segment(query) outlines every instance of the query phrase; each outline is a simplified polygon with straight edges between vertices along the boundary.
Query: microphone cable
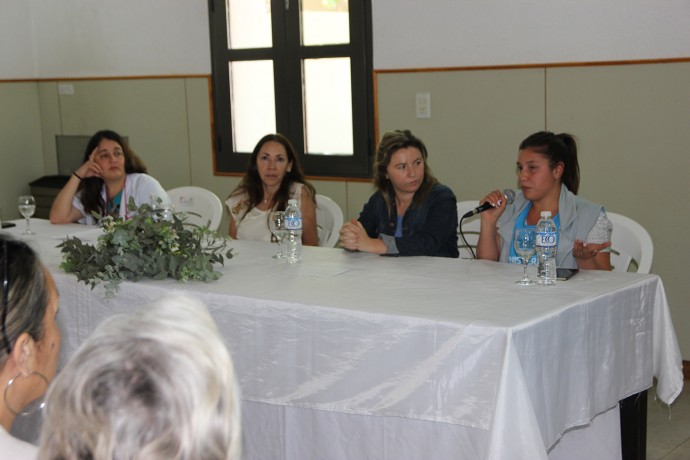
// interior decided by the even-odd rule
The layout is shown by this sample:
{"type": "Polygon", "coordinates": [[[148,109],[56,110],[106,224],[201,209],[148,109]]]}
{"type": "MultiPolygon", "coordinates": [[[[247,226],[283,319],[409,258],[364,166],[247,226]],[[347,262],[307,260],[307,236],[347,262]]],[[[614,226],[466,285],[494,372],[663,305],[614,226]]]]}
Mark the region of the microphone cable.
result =
{"type": "Polygon", "coordinates": [[[471,246],[468,242],[463,231],[462,227],[462,223],[465,218],[463,215],[460,219],[458,227],[459,233],[465,245],[469,251],[472,256],[473,261],[475,258],[476,260],[476,256],[474,251],[471,246]]]}

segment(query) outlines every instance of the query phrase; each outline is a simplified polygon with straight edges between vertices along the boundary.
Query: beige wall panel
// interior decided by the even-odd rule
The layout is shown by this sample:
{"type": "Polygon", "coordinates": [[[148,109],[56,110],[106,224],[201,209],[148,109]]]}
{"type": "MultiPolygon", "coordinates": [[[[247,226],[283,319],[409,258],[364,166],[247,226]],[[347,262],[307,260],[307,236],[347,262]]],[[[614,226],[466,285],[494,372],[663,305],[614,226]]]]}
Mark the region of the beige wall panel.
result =
{"type": "Polygon", "coordinates": [[[372,182],[350,182],[347,186],[347,209],[342,209],[345,214],[345,219],[348,220],[358,217],[363,208],[364,204],[368,201],[371,195],[375,190],[372,182]]]}
{"type": "Polygon", "coordinates": [[[209,183],[213,185],[207,188],[213,191],[220,199],[223,204],[224,212],[220,227],[220,233],[224,235],[228,235],[229,227],[229,216],[225,205],[225,201],[233,190],[238,186],[241,180],[241,177],[229,176],[213,176],[209,183]]]}
{"type": "Polygon", "coordinates": [[[213,153],[209,80],[205,78],[185,78],[185,102],[187,109],[189,138],[190,168],[190,175],[189,182],[181,185],[193,185],[207,187],[210,172],[212,177],[213,153]]]}
{"type": "Polygon", "coordinates": [[[343,213],[344,218],[346,218],[347,208],[347,190],[348,184],[344,181],[333,181],[315,180],[310,182],[316,189],[317,194],[325,195],[337,203],[343,213]]]}
{"type": "Polygon", "coordinates": [[[690,359],[690,286],[687,267],[690,242],[683,230],[690,228],[690,214],[687,199],[690,188],[690,148],[687,140],[690,129],[690,63],[549,69],[547,79],[547,108],[549,128],[556,131],[569,131],[578,136],[582,180],[580,194],[606,206],[607,210],[629,216],[640,223],[649,231],[655,244],[652,271],[660,275],[664,283],[683,356],[690,359]]]}
{"type": "Polygon", "coordinates": [[[29,182],[39,178],[44,175],[44,163],[42,150],[40,110],[37,84],[32,82],[26,83],[7,83],[0,85],[0,207],[2,211],[2,219],[16,219],[20,217],[17,207],[17,198],[20,194],[29,193],[29,182]]]}
{"type": "Polygon", "coordinates": [[[479,199],[495,188],[516,188],[515,161],[519,142],[530,133],[544,128],[544,71],[540,69],[519,69],[515,70],[491,70],[401,73],[378,73],[379,136],[386,130],[408,128],[425,142],[429,152],[429,165],[439,180],[453,189],[459,200],[479,199]],[[417,119],[415,111],[415,94],[426,92],[431,94],[431,119],[417,119]]]}
{"type": "Polygon", "coordinates": [[[63,134],[91,134],[101,129],[112,129],[128,137],[133,150],[142,157],[149,169],[149,173],[160,181],[164,188],[170,188],[176,184],[188,183],[190,179],[188,126],[184,79],[124,79],[63,82],[74,85],[74,95],[59,95],[60,112],[63,134]]]}
{"type": "Polygon", "coordinates": [[[56,135],[61,133],[60,107],[57,86],[57,82],[53,81],[51,82],[38,82],[38,88],[39,102],[40,106],[41,134],[45,169],[44,175],[54,175],[58,174],[56,144],[56,135]]]}
{"type": "MultiPolygon", "coordinates": [[[[239,182],[239,178],[224,176],[213,176],[213,152],[209,78],[186,78],[185,83],[185,95],[188,114],[189,148],[189,172],[190,182],[179,185],[194,185],[211,190],[224,202],[226,198],[239,182]]],[[[226,236],[228,229],[228,217],[225,211],[218,230],[226,236]]]]}

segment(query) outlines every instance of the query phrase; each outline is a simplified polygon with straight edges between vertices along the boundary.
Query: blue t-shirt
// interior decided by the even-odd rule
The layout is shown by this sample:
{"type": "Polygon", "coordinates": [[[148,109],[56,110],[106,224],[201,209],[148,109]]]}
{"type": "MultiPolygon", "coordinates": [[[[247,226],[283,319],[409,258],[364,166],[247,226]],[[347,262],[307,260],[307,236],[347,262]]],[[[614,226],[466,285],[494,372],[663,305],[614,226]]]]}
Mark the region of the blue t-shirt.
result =
{"type": "Polygon", "coordinates": [[[397,218],[396,228],[395,232],[394,237],[402,237],[402,230],[403,216],[398,215],[397,218]]]}
{"type": "MultiPolygon", "coordinates": [[[[532,226],[526,224],[526,218],[528,213],[531,208],[532,203],[530,202],[517,217],[515,221],[515,226],[513,230],[513,238],[510,243],[510,252],[508,262],[511,263],[522,264],[522,258],[515,253],[514,240],[514,232],[515,228],[532,228],[536,229],[536,225],[532,226]]],[[[560,219],[559,214],[557,214],[553,219],[557,229],[560,229],[560,219]]],[[[529,264],[535,265],[537,262],[536,253],[530,259],[529,264]]],[[[557,243],[558,245],[558,238],[557,243]]]]}
{"type": "Polygon", "coordinates": [[[122,190],[111,200],[106,200],[106,215],[113,216],[117,217],[120,209],[122,197],[122,190]]]}

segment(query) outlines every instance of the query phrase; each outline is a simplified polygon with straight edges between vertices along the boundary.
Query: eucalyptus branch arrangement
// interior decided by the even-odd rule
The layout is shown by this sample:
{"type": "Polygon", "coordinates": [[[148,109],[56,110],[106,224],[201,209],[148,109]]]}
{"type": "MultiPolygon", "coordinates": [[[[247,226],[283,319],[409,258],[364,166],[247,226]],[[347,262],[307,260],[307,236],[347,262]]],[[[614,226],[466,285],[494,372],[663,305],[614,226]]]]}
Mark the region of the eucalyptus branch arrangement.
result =
{"type": "Polygon", "coordinates": [[[93,288],[101,282],[105,283],[106,295],[111,296],[118,290],[120,283],[124,280],[138,281],[143,278],[161,279],[172,278],[182,282],[197,280],[208,282],[219,279],[222,274],[214,269],[214,264],[224,265],[224,260],[233,257],[232,249],[226,250],[228,239],[207,227],[184,225],[185,216],[145,204],[137,207],[131,197],[127,208],[132,219],[127,220],[94,214],[103,229],[95,245],[86,244],[76,237],[69,238],[58,245],[64,257],[60,267],[66,272],[76,274],[77,278],[93,288]]]}

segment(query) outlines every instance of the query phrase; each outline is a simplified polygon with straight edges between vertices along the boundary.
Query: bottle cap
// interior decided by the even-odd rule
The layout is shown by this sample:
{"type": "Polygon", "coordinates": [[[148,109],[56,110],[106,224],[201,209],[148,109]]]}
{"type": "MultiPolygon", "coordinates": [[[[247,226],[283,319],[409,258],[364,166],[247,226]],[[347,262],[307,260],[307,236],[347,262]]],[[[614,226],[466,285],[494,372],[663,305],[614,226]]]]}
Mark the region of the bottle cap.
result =
{"type": "Polygon", "coordinates": [[[289,199],[288,201],[288,205],[297,205],[297,200],[295,199],[289,199]]]}
{"type": "Polygon", "coordinates": [[[542,211],[540,215],[542,216],[540,217],[551,217],[551,212],[549,211],[542,211]]]}

